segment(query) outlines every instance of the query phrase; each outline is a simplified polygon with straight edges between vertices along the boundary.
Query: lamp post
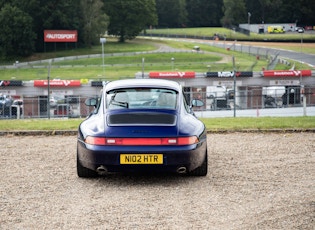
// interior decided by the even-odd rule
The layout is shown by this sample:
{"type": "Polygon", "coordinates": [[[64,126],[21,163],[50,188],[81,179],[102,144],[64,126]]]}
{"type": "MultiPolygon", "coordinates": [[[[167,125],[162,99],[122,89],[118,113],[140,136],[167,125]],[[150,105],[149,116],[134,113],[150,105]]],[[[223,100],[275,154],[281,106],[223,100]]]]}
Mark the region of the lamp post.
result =
{"type": "Polygon", "coordinates": [[[233,104],[234,102],[233,111],[233,117],[236,117],[236,73],[235,62],[235,58],[233,54],[232,58],[233,66],[233,85],[234,91],[233,104]]]}
{"type": "Polygon", "coordinates": [[[102,37],[100,38],[100,42],[102,45],[102,59],[103,73],[104,78],[105,77],[105,73],[104,60],[104,45],[106,42],[106,38],[102,37]]]}
{"type": "Polygon", "coordinates": [[[174,60],[176,59],[172,57],[171,59],[172,65],[172,71],[174,71],[174,60]]]}
{"type": "Polygon", "coordinates": [[[19,65],[19,61],[16,61],[14,64],[16,68],[16,76],[17,78],[19,74],[18,71],[19,66],[17,65],[19,65]]]}
{"type": "Polygon", "coordinates": [[[47,114],[49,120],[50,118],[50,78],[51,66],[52,60],[49,60],[48,70],[47,81],[47,92],[48,90],[47,95],[47,114]]]}
{"type": "Polygon", "coordinates": [[[303,37],[304,29],[300,32],[301,34],[301,45],[300,49],[301,53],[303,53],[302,49],[303,43],[303,37]]]}
{"type": "Polygon", "coordinates": [[[248,28],[250,34],[250,22],[251,14],[252,13],[248,12],[248,28]]]}
{"type": "Polygon", "coordinates": [[[144,78],[144,68],[145,58],[143,56],[142,61],[142,78],[144,78]]]}

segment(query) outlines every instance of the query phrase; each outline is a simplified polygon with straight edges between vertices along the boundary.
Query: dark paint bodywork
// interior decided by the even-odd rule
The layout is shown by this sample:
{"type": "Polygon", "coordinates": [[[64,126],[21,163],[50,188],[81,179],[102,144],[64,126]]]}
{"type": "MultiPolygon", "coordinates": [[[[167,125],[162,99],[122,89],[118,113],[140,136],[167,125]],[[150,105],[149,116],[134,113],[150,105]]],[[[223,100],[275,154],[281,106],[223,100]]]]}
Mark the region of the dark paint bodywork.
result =
{"type": "Polygon", "coordinates": [[[108,172],[133,172],[138,171],[161,172],[176,172],[179,167],[185,167],[188,173],[201,166],[207,159],[207,138],[205,125],[198,119],[194,115],[189,106],[187,106],[181,86],[175,82],[166,80],[150,79],[134,79],[130,80],[120,80],[108,83],[103,88],[99,103],[95,111],[85,120],[80,125],[78,130],[77,149],[77,161],[79,165],[95,172],[99,166],[104,166],[108,172]],[[132,88],[134,87],[156,87],[174,90],[178,93],[178,97],[176,109],[106,109],[106,93],[115,89],[132,88]],[[195,144],[178,146],[179,145],[137,146],[116,146],[94,145],[85,143],[86,136],[103,137],[141,137],[145,138],[154,137],[175,137],[196,136],[199,138],[199,142],[195,144]],[[120,164],[120,154],[163,154],[163,164],[159,165],[124,165],[120,164]]]}

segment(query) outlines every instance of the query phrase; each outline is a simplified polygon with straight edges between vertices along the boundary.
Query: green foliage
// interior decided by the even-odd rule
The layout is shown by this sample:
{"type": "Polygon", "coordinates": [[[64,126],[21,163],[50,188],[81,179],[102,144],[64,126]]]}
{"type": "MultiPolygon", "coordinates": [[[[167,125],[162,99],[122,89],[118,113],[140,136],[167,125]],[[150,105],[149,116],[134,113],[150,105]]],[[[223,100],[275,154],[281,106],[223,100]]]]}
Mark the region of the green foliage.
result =
{"type": "Polygon", "coordinates": [[[277,40],[277,42],[281,42],[293,41],[297,42],[297,46],[301,46],[301,36],[303,36],[303,42],[307,41],[313,43],[315,42],[315,37],[313,33],[303,33],[305,34],[297,33],[273,34],[261,34],[251,33],[250,36],[245,35],[226,28],[220,27],[210,27],[204,28],[198,27],[200,28],[184,28],[162,29],[158,29],[146,30],[147,36],[153,35],[166,36],[170,35],[174,36],[179,35],[184,37],[186,36],[203,38],[207,40],[213,37],[214,34],[218,34],[222,36],[225,36],[227,40],[248,41],[256,41],[265,42],[266,46],[270,45],[265,41],[270,41],[277,40]]]}
{"type": "Polygon", "coordinates": [[[238,25],[238,24],[246,22],[247,14],[244,0],[237,0],[239,1],[231,0],[223,0],[223,9],[224,15],[222,19],[221,20],[221,24],[224,26],[238,25]]]}
{"type": "Polygon", "coordinates": [[[44,119],[25,119],[21,120],[0,120],[0,130],[5,131],[29,130],[76,130],[81,122],[84,120],[82,119],[50,119],[52,120],[44,119]]]}
{"type": "MultiPolygon", "coordinates": [[[[275,117],[243,118],[200,118],[205,124],[208,131],[231,131],[254,130],[272,130],[276,129],[280,130],[291,129],[293,130],[298,129],[304,130],[305,129],[314,129],[315,116],[311,117],[275,117]]],[[[50,119],[52,120],[44,119],[25,119],[21,120],[0,120],[0,131],[10,131],[33,130],[77,130],[78,125],[84,120],[82,119],[50,119]]]]}
{"type": "Polygon", "coordinates": [[[85,45],[91,48],[93,44],[94,45],[98,44],[101,35],[104,35],[109,23],[109,19],[107,15],[102,12],[103,2],[100,1],[102,0],[81,0],[82,17],[83,29],[83,37],[85,45]]]}
{"type": "MultiPolygon", "coordinates": [[[[166,41],[160,41],[162,46],[170,46],[177,49],[181,49],[186,52],[158,53],[152,54],[138,51],[149,51],[156,50],[159,43],[155,40],[152,44],[150,40],[141,39],[120,43],[109,39],[105,46],[105,76],[106,80],[113,80],[121,78],[134,78],[135,74],[142,71],[142,58],[145,58],[144,67],[144,72],[157,71],[170,71],[172,67],[170,60],[174,56],[174,69],[180,71],[190,71],[203,72],[208,71],[210,65],[211,71],[227,71],[233,69],[231,57],[235,56],[237,70],[244,71],[250,71],[252,66],[254,65],[253,71],[261,71],[262,68],[267,66],[267,61],[263,56],[257,61],[255,56],[215,47],[208,44],[200,44],[201,53],[191,51],[194,45],[190,42],[166,41]]],[[[100,54],[101,50],[101,46],[99,45],[89,49],[80,49],[58,52],[44,53],[37,56],[39,60],[61,57],[81,55],[87,55],[87,57],[82,59],[55,61],[52,63],[51,78],[66,79],[97,79],[103,78],[102,60],[101,55],[97,58],[88,58],[89,54],[100,54]]],[[[43,62],[20,68],[0,69],[0,74],[1,78],[7,80],[11,79],[24,80],[47,79],[47,62],[43,62]]],[[[304,64],[296,64],[297,69],[309,69],[310,67],[304,64]]],[[[277,69],[288,69],[291,67],[278,64],[277,69]]],[[[300,44],[296,43],[296,48],[300,51],[300,44]]],[[[286,50],[288,47],[276,45],[286,50]]],[[[313,51],[315,54],[315,45],[313,51]]],[[[308,51],[312,51],[309,47],[308,51]]]]}
{"type": "Polygon", "coordinates": [[[28,56],[33,52],[34,48],[34,41],[36,37],[35,33],[33,32],[32,23],[32,17],[18,8],[9,4],[5,4],[0,11],[0,44],[1,44],[0,48],[0,52],[2,57],[13,56],[28,56]]]}
{"type": "Polygon", "coordinates": [[[127,39],[131,40],[135,38],[139,33],[141,31],[150,25],[154,25],[157,24],[157,18],[155,4],[155,0],[142,0],[126,1],[110,0],[105,2],[105,6],[104,8],[106,13],[110,18],[110,22],[108,28],[108,34],[118,36],[120,42],[124,42],[127,39]]]}
{"type": "MultiPolygon", "coordinates": [[[[251,12],[250,23],[266,23],[295,22],[300,26],[310,25],[314,27],[315,17],[315,1],[311,0],[242,0],[238,1],[228,0],[131,0],[68,0],[64,1],[48,0],[0,0],[0,30],[1,34],[0,45],[0,55],[4,58],[14,60],[16,56],[28,56],[34,52],[44,52],[52,50],[64,49],[69,46],[82,47],[91,47],[99,42],[99,37],[107,31],[111,34],[119,37],[121,41],[135,38],[141,30],[145,30],[150,27],[176,28],[192,27],[221,26],[221,18],[224,25],[247,23],[247,13],[251,12]],[[78,30],[78,44],[50,43],[44,43],[43,33],[45,29],[56,30],[78,30]]],[[[257,39],[252,36],[241,39],[257,39]]]]}
{"type": "Polygon", "coordinates": [[[186,0],[186,9],[180,8],[183,1],[173,0],[156,0],[157,4],[157,10],[159,18],[158,28],[174,28],[183,27],[183,21],[187,22],[186,25],[190,27],[201,27],[233,25],[237,25],[240,23],[247,23],[248,12],[251,12],[251,23],[257,24],[262,23],[293,23],[297,22],[300,26],[307,25],[314,25],[315,17],[315,1],[311,0],[258,0],[242,0],[238,1],[228,0],[186,0]],[[181,16],[181,23],[178,23],[179,16],[181,16]]]}
{"type": "Polygon", "coordinates": [[[290,129],[294,130],[295,129],[314,129],[315,116],[311,116],[307,117],[258,117],[248,118],[244,117],[218,118],[200,118],[206,124],[207,130],[214,131],[230,131],[253,130],[257,130],[290,129]]]}
{"type": "Polygon", "coordinates": [[[220,21],[220,20],[223,16],[222,7],[222,0],[214,0],[210,1],[206,0],[186,0],[186,6],[188,17],[187,27],[198,27],[217,26],[221,26],[220,21]]]}
{"type": "Polygon", "coordinates": [[[300,26],[309,25],[314,25],[315,19],[315,13],[314,15],[315,7],[315,1],[311,0],[285,0],[287,1],[279,0],[246,0],[246,5],[247,11],[251,12],[251,22],[256,23],[290,23],[288,22],[296,23],[300,26]]]}
{"type": "Polygon", "coordinates": [[[165,0],[156,0],[156,4],[157,12],[159,20],[159,27],[183,27],[187,23],[187,19],[186,2],[185,0],[171,0],[173,1],[165,0]]]}

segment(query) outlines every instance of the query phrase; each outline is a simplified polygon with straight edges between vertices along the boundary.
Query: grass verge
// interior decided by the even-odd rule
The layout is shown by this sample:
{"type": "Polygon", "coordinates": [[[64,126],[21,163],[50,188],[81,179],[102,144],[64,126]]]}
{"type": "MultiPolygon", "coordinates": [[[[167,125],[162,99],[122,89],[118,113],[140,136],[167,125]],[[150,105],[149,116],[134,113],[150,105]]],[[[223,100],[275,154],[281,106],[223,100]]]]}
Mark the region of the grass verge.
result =
{"type": "Polygon", "coordinates": [[[284,42],[292,42],[300,43],[302,39],[304,43],[305,42],[314,42],[315,38],[313,33],[303,33],[303,34],[295,32],[289,32],[282,34],[270,34],[268,33],[260,34],[252,32],[251,31],[250,36],[225,28],[219,27],[200,27],[198,28],[184,28],[162,29],[156,29],[146,30],[147,36],[153,35],[157,35],[167,37],[175,37],[177,36],[186,37],[186,36],[191,38],[196,37],[200,37],[211,38],[215,35],[220,35],[218,36],[224,37],[228,40],[249,41],[262,41],[267,43],[271,41],[284,42]]]}
{"type": "Polygon", "coordinates": [[[202,118],[201,120],[206,124],[207,130],[212,131],[231,131],[254,130],[287,130],[285,129],[294,130],[298,130],[315,129],[315,118],[313,115],[308,117],[266,117],[244,118],[245,117],[237,118],[202,118]]]}
{"type": "MultiPolygon", "coordinates": [[[[240,118],[204,118],[200,119],[205,123],[208,131],[233,131],[256,130],[287,130],[310,130],[315,129],[315,118],[313,115],[308,117],[269,117],[247,118],[242,117],[240,118]]],[[[4,132],[15,131],[30,131],[34,130],[43,131],[66,130],[76,130],[83,119],[25,119],[23,120],[0,120],[0,131],[4,132]]]]}

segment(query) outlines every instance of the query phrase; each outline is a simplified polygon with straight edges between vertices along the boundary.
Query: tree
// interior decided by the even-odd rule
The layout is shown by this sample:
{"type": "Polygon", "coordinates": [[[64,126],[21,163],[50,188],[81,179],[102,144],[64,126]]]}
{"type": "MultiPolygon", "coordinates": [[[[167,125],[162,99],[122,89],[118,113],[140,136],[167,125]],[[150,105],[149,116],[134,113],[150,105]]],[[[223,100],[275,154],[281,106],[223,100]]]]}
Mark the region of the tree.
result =
{"type": "Polygon", "coordinates": [[[260,6],[261,7],[257,8],[261,10],[261,17],[263,22],[266,23],[278,22],[278,18],[281,8],[283,5],[282,0],[259,0],[258,3],[260,6]]]}
{"type": "Polygon", "coordinates": [[[104,6],[105,12],[110,18],[110,22],[108,28],[108,34],[119,36],[119,41],[123,42],[127,39],[133,39],[144,29],[148,26],[157,24],[157,17],[156,13],[155,0],[127,0],[129,1],[121,0],[104,0],[104,6]]]}
{"type": "Polygon", "coordinates": [[[173,1],[165,0],[156,0],[156,5],[159,22],[158,25],[160,27],[174,28],[175,27],[185,27],[187,22],[187,21],[186,0],[171,0],[173,1]]]}
{"type": "Polygon", "coordinates": [[[186,0],[186,7],[188,14],[188,26],[191,27],[195,27],[216,26],[220,26],[220,20],[223,16],[222,7],[222,0],[211,0],[213,1],[205,0],[186,0]]]}
{"type": "Polygon", "coordinates": [[[248,12],[245,7],[245,3],[244,0],[237,0],[239,1],[231,0],[223,0],[223,9],[224,15],[222,19],[221,20],[222,25],[224,26],[228,26],[237,25],[241,23],[243,23],[247,21],[247,14],[248,12]]]}
{"type": "Polygon", "coordinates": [[[301,8],[300,10],[301,12],[300,16],[299,21],[302,25],[311,25],[315,26],[315,1],[313,0],[300,0],[301,8]]]}
{"type": "Polygon", "coordinates": [[[65,1],[59,0],[32,0],[34,1],[38,1],[38,4],[34,5],[32,9],[28,9],[33,12],[32,13],[34,20],[34,28],[37,35],[36,47],[37,51],[44,51],[44,30],[78,30],[79,43],[84,44],[82,33],[83,28],[81,16],[82,12],[81,8],[80,1],[74,0],[69,0],[65,1]]]}
{"type": "Polygon", "coordinates": [[[34,42],[36,38],[36,35],[33,30],[33,21],[31,16],[15,6],[11,6],[10,4],[6,4],[1,8],[0,13],[0,47],[1,57],[16,56],[27,56],[33,53],[34,49],[34,42]]]}
{"type": "Polygon", "coordinates": [[[313,0],[261,0],[246,0],[246,7],[248,11],[252,13],[251,22],[254,23],[297,23],[300,25],[314,25],[315,19],[315,1],[313,0]]]}
{"type": "Polygon", "coordinates": [[[107,27],[109,23],[109,19],[107,15],[102,12],[103,3],[99,0],[81,0],[82,17],[83,25],[83,36],[84,42],[87,46],[91,47],[91,46],[96,44],[100,42],[99,41],[100,36],[104,34],[107,29],[107,27]]]}

